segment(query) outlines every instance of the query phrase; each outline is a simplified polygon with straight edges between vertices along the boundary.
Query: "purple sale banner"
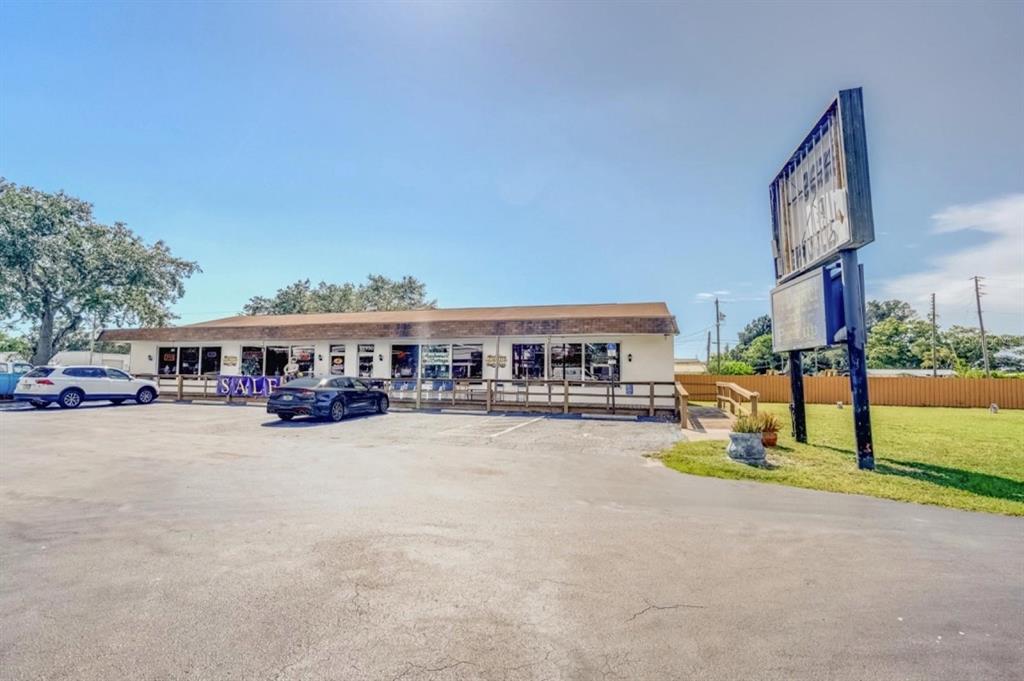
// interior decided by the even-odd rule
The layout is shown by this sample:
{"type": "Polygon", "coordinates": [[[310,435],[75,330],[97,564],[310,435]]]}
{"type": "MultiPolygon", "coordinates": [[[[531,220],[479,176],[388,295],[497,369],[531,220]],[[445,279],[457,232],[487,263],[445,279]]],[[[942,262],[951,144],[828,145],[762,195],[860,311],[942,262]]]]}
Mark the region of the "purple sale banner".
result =
{"type": "Polygon", "coordinates": [[[253,376],[223,376],[218,376],[216,394],[222,396],[239,396],[246,397],[267,396],[281,384],[281,377],[253,376]]]}

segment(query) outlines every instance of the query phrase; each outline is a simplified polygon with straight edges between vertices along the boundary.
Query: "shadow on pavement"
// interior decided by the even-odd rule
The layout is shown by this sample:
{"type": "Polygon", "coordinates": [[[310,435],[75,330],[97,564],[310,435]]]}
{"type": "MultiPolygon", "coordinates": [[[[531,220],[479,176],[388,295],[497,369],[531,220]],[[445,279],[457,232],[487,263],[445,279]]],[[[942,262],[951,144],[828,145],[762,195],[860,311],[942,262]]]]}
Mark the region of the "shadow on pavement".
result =
{"type": "Polygon", "coordinates": [[[387,414],[369,413],[365,414],[354,414],[347,416],[340,422],[335,422],[328,419],[324,419],[309,416],[305,417],[299,417],[289,421],[282,420],[275,417],[274,420],[262,422],[260,427],[271,428],[308,428],[313,427],[343,424],[349,422],[367,419],[377,417],[384,416],[387,414]]]}

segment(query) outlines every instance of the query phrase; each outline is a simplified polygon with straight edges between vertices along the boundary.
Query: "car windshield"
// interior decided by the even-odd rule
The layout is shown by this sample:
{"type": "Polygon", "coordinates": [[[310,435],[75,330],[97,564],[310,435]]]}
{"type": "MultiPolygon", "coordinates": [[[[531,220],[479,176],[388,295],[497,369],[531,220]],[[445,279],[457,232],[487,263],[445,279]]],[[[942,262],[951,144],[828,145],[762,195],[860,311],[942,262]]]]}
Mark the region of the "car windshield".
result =
{"type": "Polygon", "coordinates": [[[24,375],[28,378],[42,377],[46,377],[50,375],[55,369],[51,367],[41,367],[33,370],[24,375]]]}
{"type": "Polygon", "coordinates": [[[284,387],[307,388],[318,387],[322,385],[325,379],[320,378],[298,378],[286,383],[284,387]]]}

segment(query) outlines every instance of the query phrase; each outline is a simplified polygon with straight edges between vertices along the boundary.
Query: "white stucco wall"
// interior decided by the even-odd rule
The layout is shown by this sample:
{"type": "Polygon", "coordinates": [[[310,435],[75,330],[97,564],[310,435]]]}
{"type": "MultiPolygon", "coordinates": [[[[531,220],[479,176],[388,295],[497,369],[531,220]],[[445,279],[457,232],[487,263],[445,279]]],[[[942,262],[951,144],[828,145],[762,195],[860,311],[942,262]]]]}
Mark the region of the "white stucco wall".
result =
{"type": "Polygon", "coordinates": [[[672,381],[674,374],[673,337],[662,334],[620,335],[595,334],[591,335],[547,336],[512,336],[496,338],[392,339],[375,338],[342,340],[286,341],[225,340],[218,342],[197,343],[193,341],[167,342],[131,342],[131,371],[138,373],[156,373],[158,362],[158,348],[172,346],[184,347],[203,346],[220,347],[222,360],[221,375],[238,375],[241,370],[241,347],[246,346],[313,346],[315,355],[314,372],[318,375],[328,375],[330,370],[330,345],[345,344],[345,371],[347,375],[356,375],[358,370],[358,345],[374,344],[374,378],[391,378],[391,345],[417,345],[458,343],[482,344],[484,355],[501,355],[507,358],[506,366],[496,369],[484,366],[484,378],[512,379],[512,345],[523,343],[538,343],[543,344],[601,342],[620,343],[620,381],[672,381]],[[238,358],[234,366],[223,364],[226,357],[238,358]]]}

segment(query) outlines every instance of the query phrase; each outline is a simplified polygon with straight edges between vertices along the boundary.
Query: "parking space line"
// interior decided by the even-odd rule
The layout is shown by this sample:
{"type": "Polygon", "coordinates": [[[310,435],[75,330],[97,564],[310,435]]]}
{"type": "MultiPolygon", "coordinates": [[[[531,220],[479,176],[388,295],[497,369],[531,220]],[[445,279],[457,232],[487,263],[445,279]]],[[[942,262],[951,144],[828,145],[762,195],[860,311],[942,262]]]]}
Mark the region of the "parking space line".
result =
{"type": "Polygon", "coordinates": [[[536,422],[541,420],[545,417],[538,417],[528,421],[512,426],[508,428],[497,433],[492,434],[487,437],[493,438],[499,437],[517,429],[536,422]]]}

